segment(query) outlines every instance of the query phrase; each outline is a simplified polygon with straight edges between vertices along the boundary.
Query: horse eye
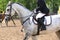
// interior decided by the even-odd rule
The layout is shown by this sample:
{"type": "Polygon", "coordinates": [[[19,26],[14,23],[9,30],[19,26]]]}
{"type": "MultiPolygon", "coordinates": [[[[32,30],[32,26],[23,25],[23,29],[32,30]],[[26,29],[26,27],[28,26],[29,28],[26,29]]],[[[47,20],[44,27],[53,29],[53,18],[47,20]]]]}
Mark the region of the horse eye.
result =
{"type": "Polygon", "coordinates": [[[9,9],[6,10],[9,11],[9,9]]]}

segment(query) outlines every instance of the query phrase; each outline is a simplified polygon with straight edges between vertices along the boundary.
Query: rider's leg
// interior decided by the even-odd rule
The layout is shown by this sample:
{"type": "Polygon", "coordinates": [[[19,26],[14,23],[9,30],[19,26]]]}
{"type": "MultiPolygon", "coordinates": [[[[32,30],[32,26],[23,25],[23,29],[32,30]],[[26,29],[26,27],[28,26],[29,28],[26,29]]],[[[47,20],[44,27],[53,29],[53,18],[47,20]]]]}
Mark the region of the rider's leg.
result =
{"type": "Polygon", "coordinates": [[[42,26],[41,30],[46,30],[46,28],[44,24],[44,21],[45,17],[40,18],[42,19],[42,26]]]}
{"type": "Polygon", "coordinates": [[[41,18],[38,18],[37,23],[38,23],[37,34],[38,36],[39,34],[39,32],[42,26],[41,27],[42,23],[41,25],[42,21],[41,18]]]}
{"type": "Polygon", "coordinates": [[[44,21],[45,17],[41,17],[43,18],[38,18],[37,22],[38,20],[38,24],[37,35],[39,35],[40,28],[42,30],[46,30],[46,28],[44,24],[44,21]]]}

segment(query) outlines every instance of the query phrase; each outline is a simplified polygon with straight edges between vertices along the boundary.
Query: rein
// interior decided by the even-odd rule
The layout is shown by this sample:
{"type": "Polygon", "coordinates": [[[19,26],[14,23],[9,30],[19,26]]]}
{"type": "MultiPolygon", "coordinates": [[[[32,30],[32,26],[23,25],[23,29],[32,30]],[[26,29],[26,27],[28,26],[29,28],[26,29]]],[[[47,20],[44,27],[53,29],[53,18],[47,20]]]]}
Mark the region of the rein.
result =
{"type": "Polygon", "coordinates": [[[28,17],[25,21],[23,21],[22,25],[28,20],[29,20],[32,14],[28,16],[26,16],[23,18],[28,17]]]}

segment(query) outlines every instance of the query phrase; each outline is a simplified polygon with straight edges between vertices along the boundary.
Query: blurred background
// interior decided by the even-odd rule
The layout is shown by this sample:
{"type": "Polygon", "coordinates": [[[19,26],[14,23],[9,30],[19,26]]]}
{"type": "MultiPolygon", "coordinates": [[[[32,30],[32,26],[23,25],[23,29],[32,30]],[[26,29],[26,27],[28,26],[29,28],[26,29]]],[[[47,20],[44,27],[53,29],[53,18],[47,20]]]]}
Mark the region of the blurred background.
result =
{"type": "MultiPolygon", "coordinates": [[[[46,4],[50,11],[50,14],[59,14],[60,12],[60,0],[45,0],[46,4]]],[[[37,0],[11,0],[12,2],[21,3],[22,4],[27,8],[32,11],[33,10],[37,7],[37,0]]],[[[2,10],[2,13],[5,9],[7,4],[10,0],[0,0],[0,14],[2,10]]]]}

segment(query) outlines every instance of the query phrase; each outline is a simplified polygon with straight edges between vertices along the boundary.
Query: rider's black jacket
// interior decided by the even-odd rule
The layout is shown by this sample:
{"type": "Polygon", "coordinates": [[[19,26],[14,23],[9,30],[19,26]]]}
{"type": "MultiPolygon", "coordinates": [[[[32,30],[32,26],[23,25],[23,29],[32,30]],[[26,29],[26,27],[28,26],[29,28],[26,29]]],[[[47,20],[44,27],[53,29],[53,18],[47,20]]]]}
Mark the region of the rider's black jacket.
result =
{"type": "Polygon", "coordinates": [[[47,16],[49,12],[49,10],[46,5],[44,0],[39,0],[37,1],[38,9],[37,7],[36,11],[41,11],[41,12],[46,14],[47,16]]]}

